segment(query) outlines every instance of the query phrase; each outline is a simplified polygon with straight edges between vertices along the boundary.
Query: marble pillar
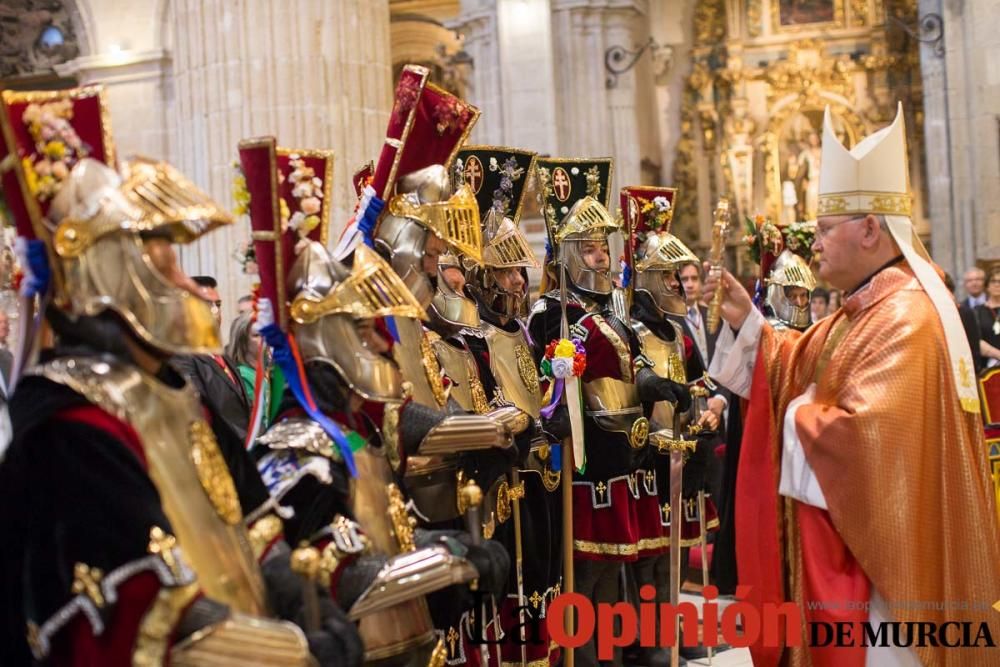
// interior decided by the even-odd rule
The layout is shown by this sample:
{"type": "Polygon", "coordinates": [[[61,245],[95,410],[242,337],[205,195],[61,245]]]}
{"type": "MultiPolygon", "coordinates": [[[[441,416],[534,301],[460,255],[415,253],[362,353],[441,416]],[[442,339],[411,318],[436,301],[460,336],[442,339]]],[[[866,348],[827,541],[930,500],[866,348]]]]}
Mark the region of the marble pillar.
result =
{"type": "MultiPolygon", "coordinates": [[[[167,111],[173,123],[174,157],[181,170],[227,206],[232,200],[233,163],[237,158],[237,144],[242,138],[274,134],[282,147],[330,148],[336,152],[331,239],[337,239],[356,201],[350,180],[354,170],[377,155],[387,122],[392,93],[388,0],[299,0],[171,0],[168,17],[173,31],[173,91],[167,111]]],[[[182,252],[182,260],[190,273],[209,273],[219,278],[226,324],[235,312],[237,299],[249,290],[251,278],[242,274],[232,254],[239,243],[249,237],[248,221],[242,220],[229,229],[220,230],[182,252]]]]}

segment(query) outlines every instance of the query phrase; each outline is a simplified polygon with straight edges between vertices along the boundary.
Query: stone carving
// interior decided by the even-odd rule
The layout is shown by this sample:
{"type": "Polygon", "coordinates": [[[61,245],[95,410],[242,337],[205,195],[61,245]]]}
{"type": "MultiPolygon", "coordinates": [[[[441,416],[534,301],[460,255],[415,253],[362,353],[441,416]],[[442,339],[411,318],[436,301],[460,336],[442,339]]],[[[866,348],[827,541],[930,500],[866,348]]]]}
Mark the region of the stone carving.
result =
{"type": "Polygon", "coordinates": [[[59,0],[8,0],[0,4],[0,78],[51,72],[54,65],[68,61],[80,55],[77,37],[68,11],[59,0]]]}

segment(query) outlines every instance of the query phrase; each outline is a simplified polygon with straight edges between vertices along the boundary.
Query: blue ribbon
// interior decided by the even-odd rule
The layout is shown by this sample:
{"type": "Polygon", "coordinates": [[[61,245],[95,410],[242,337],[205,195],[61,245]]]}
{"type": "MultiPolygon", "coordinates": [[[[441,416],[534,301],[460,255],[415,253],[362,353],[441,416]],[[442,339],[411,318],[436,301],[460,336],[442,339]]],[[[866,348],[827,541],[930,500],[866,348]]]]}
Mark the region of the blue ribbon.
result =
{"type": "Polygon", "coordinates": [[[551,261],[553,257],[553,251],[552,246],[550,240],[546,237],[545,244],[545,262],[547,263],[551,261]]]}
{"type": "Polygon", "coordinates": [[[351,447],[347,438],[337,425],[316,407],[311,407],[306,395],[306,390],[302,383],[306,379],[300,377],[297,364],[285,333],[275,323],[260,328],[260,334],[271,348],[273,361],[282,371],[289,387],[300,405],[312,420],[321,426],[337,446],[352,477],[358,476],[351,447]]]}
{"type": "Polygon", "coordinates": [[[394,316],[386,316],[385,320],[387,328],[394,341],[394,342],[398,343],[400,341],[400,337],[397,326],[394,320],[394,316]]]}
{"type": "Polygon", "coordinates": [[[30,297],[47,292],[51,275],[46,249],[44,242],[38,239],[29,239],[26,245],[26,254],[28,269],[27,281],[22,291],[25,296],[30,297]]]}
{"type": "Polygon", "coordinates": [[[559,472],[562,468],[562,445],[553,443],[554,444],[550,444],[550,461],[551,469],[555,472],[559,472]]]}
{"type": "Polygon", "coordinates": [[[374,233],[376,223],[385,205],[385,201],[376,196],[372,196],[368,201],[364,211],[360,215],[358,222],[358,227],[362,234],[364,243],[370,247],[374,248],[374,233]]]}
{"type": "Polygon", "coordinates": [[[632,272],[632,268],[628,263],[623,263],[622,270],[622,288],[628,288],[631,282],[632,272]]]}

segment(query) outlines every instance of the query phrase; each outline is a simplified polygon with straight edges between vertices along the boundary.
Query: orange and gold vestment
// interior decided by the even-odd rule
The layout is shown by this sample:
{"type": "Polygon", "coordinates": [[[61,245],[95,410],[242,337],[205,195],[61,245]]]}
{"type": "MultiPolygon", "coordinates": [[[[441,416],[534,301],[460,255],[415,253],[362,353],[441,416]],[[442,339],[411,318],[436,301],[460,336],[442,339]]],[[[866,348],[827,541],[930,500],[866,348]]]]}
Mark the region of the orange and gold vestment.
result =
{"type": "MultiPolygon", "coordinates": [[[[970,622],[974,639],[980,624],[986,622],[994,642],[1000,642],[1000,613],[990,606],[1000,599],[1000,535],[981,422],[960,405],[939,315],[907,264],[902,262],[881,271],[846,299],[842,308],[802,333],[761,328],[752,375],[739,392],[750,397],[737,483],[736,534],[740,583],[752,586],[751,603],[798,601],[805,620],[867,621],[868,612],[845,609],[811,613],[802,601],[835,598],[865,602],[876,593],[883,599],[893,622],[970,622]],[[794,407],[794,427],[806,459],[825,498],[825,510],[779,494],[788,403],[814,389],[814,398],[794,407]]],[[[752,648],[756,665],[864,665],[864,649],[823,651],[801,647],[782,649],[752,648]]],[[[950,648],[929,646],[911,648],[926,666],[1000,665],[999,648],[950,648]]],[[[733,346],[745,356],[754,349],[737,337],[733,346]]],[[[744,378],[751,372],[744,358],[744,378]]]]}

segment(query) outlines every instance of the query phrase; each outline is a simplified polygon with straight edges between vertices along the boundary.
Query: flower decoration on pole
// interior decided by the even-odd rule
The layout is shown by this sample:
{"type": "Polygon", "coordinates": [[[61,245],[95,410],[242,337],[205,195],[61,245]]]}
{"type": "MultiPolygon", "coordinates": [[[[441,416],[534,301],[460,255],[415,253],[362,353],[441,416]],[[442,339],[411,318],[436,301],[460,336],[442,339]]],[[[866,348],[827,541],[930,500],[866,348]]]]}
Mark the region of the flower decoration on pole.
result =
{"type": "Polygon", "coordinates": [[[317,227],[320,222],[319,213],[321,209],[323,194],[323,180],[315,174],[315,170],[308,166],[298,153],[291,153],[289,163],[292,168],[289,178],[293,183],[292,195],[298,204],[298,209],[288,217],[288,227],[296,231],[301,237],[305,237],[317,227]]]}
{"type": "Polygon", "coordinates": [[[71,123],[74,114],[72,99],[58,99],[50,102],[29,104],[24,110],[23,118],[36,148],[36,156],[25,156],[22,160],[29,190],[44,203],[53,197],[78,160],[88,156],[91,148],[83,142],[71,123]]]}
{"type": "Polygon", "coordinates": [[[544,357],[540,365],[542,373],[547,377],[558,379],[564,379],[572,376],[581,377],[586,366],[586,351],[580,339],[562,339],[551,341],[546,348],[544,357]]]}
{"type": "MultiPolygon", "coordinates": [[[[571,340],[563,338],[551,341],[546,347],[544,356],[540,364],[541,377],[555,380],[549,403],[540,410],[544,417],[551,418],[565,393],[571,423],[575,426],[573,433],[583,434],[582,421],[581,395],[579,381],[586,368],[586,352],[582,341],[576,338],[571,340]]],[[[575,467],[579,470],[583,470],[586,464],[582,437],[573,437],[573,448],[575,467]]]]}
{"type": "Polygon", "coordinates": [[[745,217],[745,234],[742,239],[743,243],[747,246],[751,260],[760,265],[762,256],[767,252],[776,257],[782,250],[784,246],[784,240],[781,230],[772,222],[763,215],[759,214],[753,218],[745,217]]]}

